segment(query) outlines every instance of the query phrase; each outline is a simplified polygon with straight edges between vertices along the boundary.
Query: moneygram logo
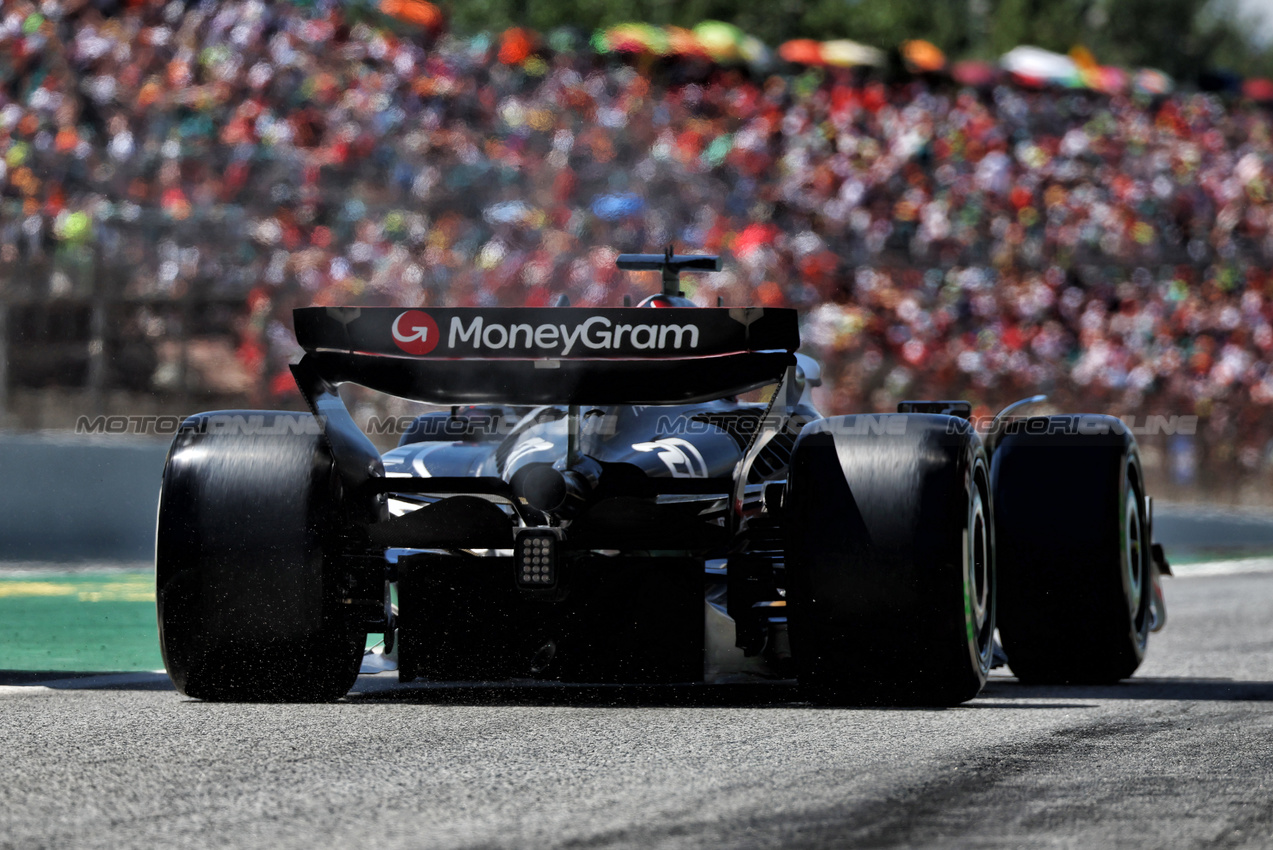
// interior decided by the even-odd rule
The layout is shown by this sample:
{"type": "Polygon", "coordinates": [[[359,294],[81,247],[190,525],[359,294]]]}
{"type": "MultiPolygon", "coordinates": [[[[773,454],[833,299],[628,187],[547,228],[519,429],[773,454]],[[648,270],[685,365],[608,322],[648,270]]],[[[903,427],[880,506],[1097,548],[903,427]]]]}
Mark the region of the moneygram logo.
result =
{"type": "Polygon", "coordinates": [[[426,313],[418,310],[410,310],[400,314],[395,320],[392,326],[392,334],[396,345],[406,353],[414,355],[425,355],[434,350],[440,339],[439,329],[434,319],[426,313]]]}
{"type": "Polygon", "coordinates": [[[696,349],[699,345],[699,329],[695,324],[646,323],[632,324],[616,323],[605,317],[595,315],[573,325],[549,323],[536,324],[486,322],[483,316],[473,317],[467,324],[458,317],[453,317],[449,328],[447,345],[452,351],[467,346],[474,350],[506,351],[519,349],[540,354],[564,356],[586,354],[590,351],[696,349]]]}

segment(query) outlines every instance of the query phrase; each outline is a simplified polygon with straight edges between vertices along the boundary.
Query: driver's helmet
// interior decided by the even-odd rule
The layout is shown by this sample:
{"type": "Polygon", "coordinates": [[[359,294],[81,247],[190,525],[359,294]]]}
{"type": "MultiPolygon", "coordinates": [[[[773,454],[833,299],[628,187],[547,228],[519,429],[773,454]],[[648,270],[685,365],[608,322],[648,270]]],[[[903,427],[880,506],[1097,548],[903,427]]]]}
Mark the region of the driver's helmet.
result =
{"type": "Polygon", "coordinates": [[[697,305],[689,299],[680,295],[675,296],[659,293],[647,297],[637,304],[637,307],[643,308],[647,307],[658,308],[687,307],[696,307],[697,305]]]}

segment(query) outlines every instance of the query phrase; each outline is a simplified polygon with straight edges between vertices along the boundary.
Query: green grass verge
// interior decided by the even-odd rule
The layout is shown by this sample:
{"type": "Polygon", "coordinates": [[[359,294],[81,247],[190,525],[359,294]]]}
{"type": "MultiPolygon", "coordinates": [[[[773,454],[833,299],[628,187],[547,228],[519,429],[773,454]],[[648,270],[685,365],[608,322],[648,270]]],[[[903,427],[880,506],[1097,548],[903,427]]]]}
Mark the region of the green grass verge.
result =
{"type": "MultiPolygon", "coordinates": [[[[85,672],[102,671],[146,671],[163,669],[156,621],[153,572],[146,571],[78,573],[32,571],[14,576],[0,576],[0,670],[85,672]]],[[[381,641],[381,634],[368,635],[368,647],[381,641]]]]}
{"type": "Polygon", "coordinates": [[[0,670],[93,671],[137,671],[162,669],[155,614],[153,576],[150,572],[60,573],[50,572],[0,578],[0,670]]]}

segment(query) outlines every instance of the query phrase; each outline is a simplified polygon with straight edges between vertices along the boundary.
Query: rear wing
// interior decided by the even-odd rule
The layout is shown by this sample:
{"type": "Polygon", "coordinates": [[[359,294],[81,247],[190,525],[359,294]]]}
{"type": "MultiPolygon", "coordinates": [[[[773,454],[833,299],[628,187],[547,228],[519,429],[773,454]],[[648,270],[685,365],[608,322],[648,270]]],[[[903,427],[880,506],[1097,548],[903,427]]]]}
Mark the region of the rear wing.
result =
{"type": "MultiPolygon", "coordinates": [[[[350,382],[400,397],[437,404],[671,404],[703,401],[743,392],[781,380],[800,343],[795,310],[754,308],[454,308],[314,307],[294,310],[295,335],[306,354],[299,371],[333,385],[350,382]]],[[[301,386],[307,397],[316,388],[301,386]]]]}

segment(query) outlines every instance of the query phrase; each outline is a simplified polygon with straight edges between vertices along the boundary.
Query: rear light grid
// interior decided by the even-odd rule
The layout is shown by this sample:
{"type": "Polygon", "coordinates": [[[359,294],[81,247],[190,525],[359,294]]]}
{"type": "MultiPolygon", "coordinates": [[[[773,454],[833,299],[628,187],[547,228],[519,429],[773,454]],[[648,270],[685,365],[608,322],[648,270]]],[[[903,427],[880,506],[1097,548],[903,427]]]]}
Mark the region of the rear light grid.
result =
{"type": "Polygon", "coordinates": [[[515,554],[519,584],[531,587],[544,587],[553,585],[556,581],[557,539],[554,535],[529,533],[518,536],[515,554]]]}

